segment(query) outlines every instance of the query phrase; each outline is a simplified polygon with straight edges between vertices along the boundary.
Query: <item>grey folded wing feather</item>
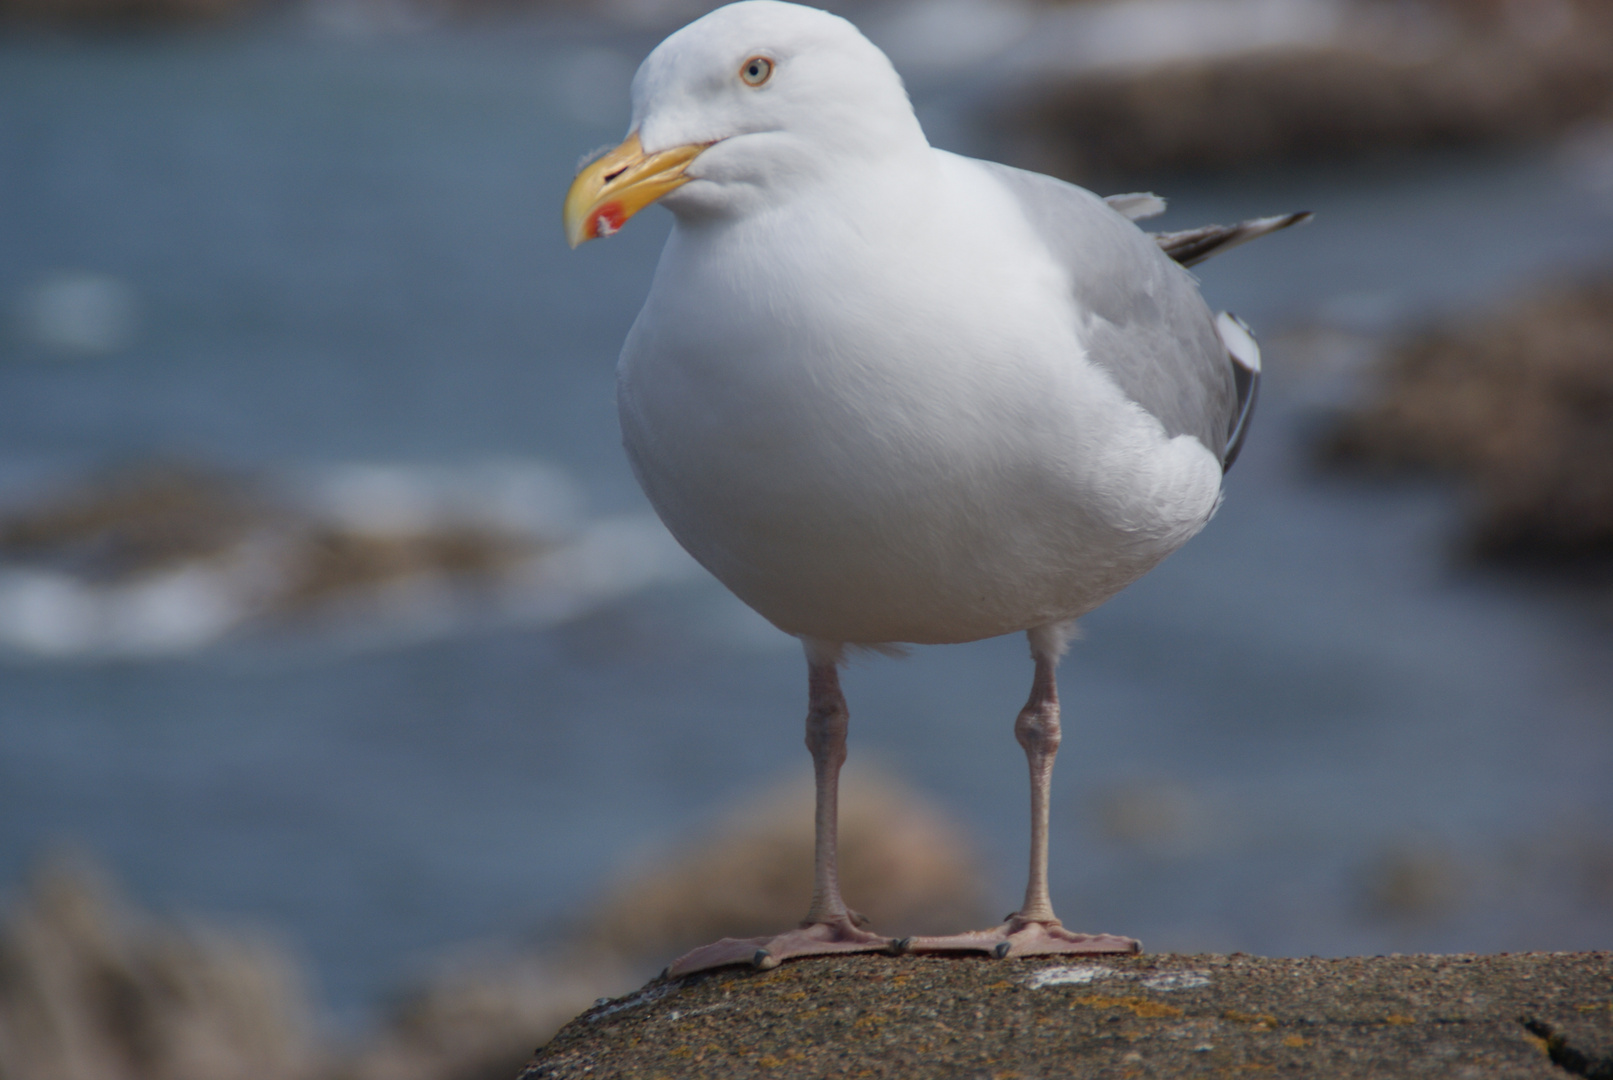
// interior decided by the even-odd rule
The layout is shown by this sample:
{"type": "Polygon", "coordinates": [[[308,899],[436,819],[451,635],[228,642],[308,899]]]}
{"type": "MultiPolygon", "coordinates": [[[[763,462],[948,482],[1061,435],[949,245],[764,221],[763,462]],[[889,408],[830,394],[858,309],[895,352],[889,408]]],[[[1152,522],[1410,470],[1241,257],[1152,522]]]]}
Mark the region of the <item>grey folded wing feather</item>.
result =
{"type": "Polygon", "coordinates": [[[1069,277],[1072,303],[1090,359],[1108,373],[1127,396],[1158,419],[1170,437],[1186,433],[1198,439],[1225,465],[1234,434],[1245,419],[1253,381],[1239,379],[1231,354],[1199,292],[1196,280],[1128,219],[1126,212],[1150,208],[1140,195],[1123,197],[1119,207],[1108,205],[1093,193],[1050,177],[982,161],[1015,197],[1027,218],[1069,277]]]}

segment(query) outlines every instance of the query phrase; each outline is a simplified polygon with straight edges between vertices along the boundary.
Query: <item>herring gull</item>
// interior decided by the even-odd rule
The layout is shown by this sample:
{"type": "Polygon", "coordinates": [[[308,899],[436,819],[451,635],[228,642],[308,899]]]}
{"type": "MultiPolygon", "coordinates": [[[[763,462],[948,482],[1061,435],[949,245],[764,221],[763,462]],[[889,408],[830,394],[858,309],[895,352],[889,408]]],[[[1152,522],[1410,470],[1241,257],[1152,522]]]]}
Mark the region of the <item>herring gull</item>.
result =
{"type": "Polygon", "coordinates": [[[677,960],[673,975],[739,962],[768,967],[792,956],[861,951],[980,951],[1000,956],[1137,951],[1133,938],[1068,931],[1054,915],[1047,882],[1048,792],[1060,731],[1055,669],[1076,619],[1100,605],[1195,535],[1218,508],[1223,475],[1242,447],[1260,374],[1259,350],[1242,322],[1208,308],[1184,265],[1307,218],[1303,213],[1176,233],[1147,234],[1133,223],[1164,208],[1151,194],[1103,198],[1060,180],[931,148],[889,59],[844,18],[775,0],[750,0],[720,8],[666,38],[637,70],[628,139],[580,170],[565,201],[564,222],[571,246],[615,232],[641,208],[658,201],[676,218],[645,303],[621,351],[617,400],[625,445],[641,487],[675,538],[741,600],[805,645],[809,680],[807,732],[817,787],[815,885],[805,922],[770,938],[724,939],[677,960]],[[942,937],[893,939],[875,932],[843,902],[836,873],[836,803],[849,714],[837,678],[848,648],[970,641],[1025,631],[1035,669],[1030,695],[1014,726],[1031,774],[1031,865],[1024,903],[1001,927],[942,937]]]}

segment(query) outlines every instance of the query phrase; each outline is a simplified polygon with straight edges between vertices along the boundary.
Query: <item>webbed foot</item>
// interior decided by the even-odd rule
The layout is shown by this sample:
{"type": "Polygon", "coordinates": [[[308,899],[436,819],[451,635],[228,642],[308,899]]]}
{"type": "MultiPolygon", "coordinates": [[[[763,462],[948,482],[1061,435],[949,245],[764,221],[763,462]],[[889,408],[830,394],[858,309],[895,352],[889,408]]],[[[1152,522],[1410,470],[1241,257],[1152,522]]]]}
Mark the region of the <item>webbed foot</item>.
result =
{"type": "Polygon", "coordinates": [[[687,953],[669,967],[667,975],[678,976],[727,965],[748,964],[760,970],[771,969],[784,960],[798,957],[838,953],[897,951],[894,939],[860,929],[849,916],[832,922],[807,923],[799,928],[769,937],[725,938],[687,953]]]}

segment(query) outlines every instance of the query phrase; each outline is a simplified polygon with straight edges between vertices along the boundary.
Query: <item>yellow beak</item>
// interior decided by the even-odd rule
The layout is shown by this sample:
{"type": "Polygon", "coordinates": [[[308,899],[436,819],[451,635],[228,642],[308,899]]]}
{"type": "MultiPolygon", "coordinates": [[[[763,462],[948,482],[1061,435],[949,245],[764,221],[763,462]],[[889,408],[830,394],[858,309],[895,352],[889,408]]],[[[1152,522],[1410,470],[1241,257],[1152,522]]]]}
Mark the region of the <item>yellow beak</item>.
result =
{"type": "Polygon", "coordinates": [[[637,212],[688,181],[684,171],[688,164],[711,144],[692,144],[646,155],[636,130],[620,145],[579,172],[568,191],[564,204],[563,219],[568,242],[573,249],[588,240],[611,235],[637,212]]]}

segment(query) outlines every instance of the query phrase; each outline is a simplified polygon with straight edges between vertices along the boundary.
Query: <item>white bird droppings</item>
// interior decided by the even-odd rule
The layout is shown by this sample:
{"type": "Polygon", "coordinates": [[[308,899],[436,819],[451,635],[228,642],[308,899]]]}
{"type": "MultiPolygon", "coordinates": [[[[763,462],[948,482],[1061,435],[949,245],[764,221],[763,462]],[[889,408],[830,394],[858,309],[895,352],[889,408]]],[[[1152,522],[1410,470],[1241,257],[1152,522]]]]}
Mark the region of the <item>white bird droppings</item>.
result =
{"type": "Polygon", "coordinates": [[[1039,989],[1053,986],[1089,984],[1100,979],[1140,979],[1140,985],[1145,989],[1164,992],[1193,989],[1209,985],[1211,981],[1207,972],[1196,970],[1158,972],[1140,976],[1136,972],[1123,971],[1100,965],[1070,965],[1044,968],[1032,974],[1027,981],[1028,988],[1039,989]]]}
{"type": "Polygon", "coordinates": [[[1087,984],[1099,979],[1117,977],[1128,977],[1129,973],[1119,972],[1112,968],[1095,965],[1075,965],[1044,968],[1034,973],[1028,981],[1028,986],[1033,989],[1062,985],[1087,984]]]}

